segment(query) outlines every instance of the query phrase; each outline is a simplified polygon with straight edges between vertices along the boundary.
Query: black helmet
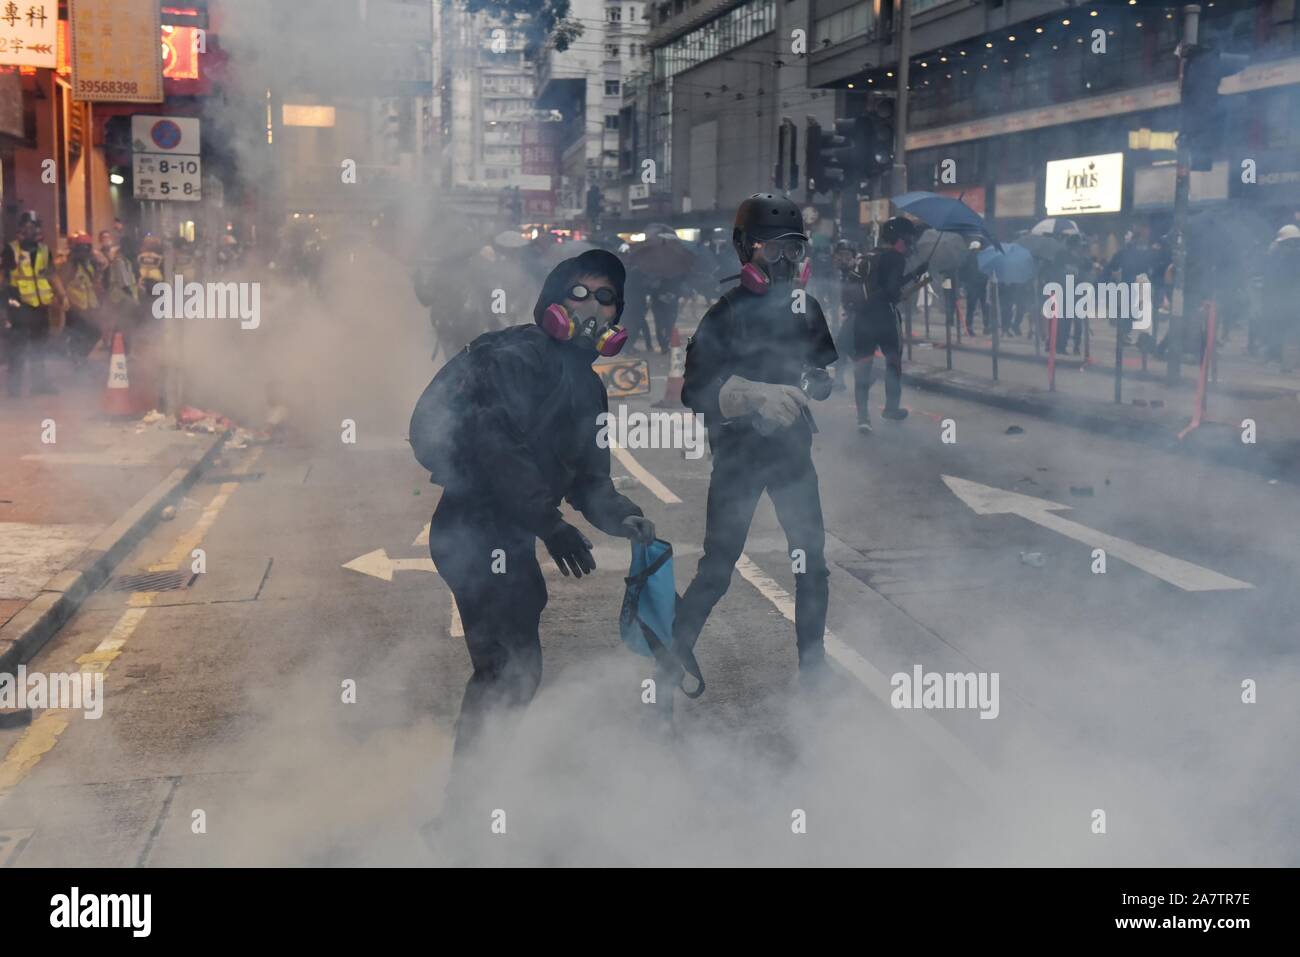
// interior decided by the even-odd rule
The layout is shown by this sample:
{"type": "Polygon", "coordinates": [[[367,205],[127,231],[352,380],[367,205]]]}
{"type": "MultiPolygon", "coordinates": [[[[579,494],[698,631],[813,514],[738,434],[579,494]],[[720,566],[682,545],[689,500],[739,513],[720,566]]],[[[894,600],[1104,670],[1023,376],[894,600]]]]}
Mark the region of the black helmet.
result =
{"type": "Polygon", "coordinates": [[[18,216],[17,225],[20,228],[29,224],[36,227],[40,227],[42,223],[38,214],[32,210],[25,210],[18,216]]]}
{"type": "Polygon", "coordinates": [[[891,245],[900,239],[910,242],[915,241],[917,234],[916,226],[912,221],[900,216],[896,216],[883,223],[880,230],[880,240],[883,245],[891,245]]]}
{"type": "Polygon", "coordinates": [[[773,193],[755,193],[741,203],[737,213],[732,235],[733,244],[742,262],[749,262],[751,242],[786,236],[801,238],[807,241],[802,215],[797,205],[789,199],[773,193]]]}

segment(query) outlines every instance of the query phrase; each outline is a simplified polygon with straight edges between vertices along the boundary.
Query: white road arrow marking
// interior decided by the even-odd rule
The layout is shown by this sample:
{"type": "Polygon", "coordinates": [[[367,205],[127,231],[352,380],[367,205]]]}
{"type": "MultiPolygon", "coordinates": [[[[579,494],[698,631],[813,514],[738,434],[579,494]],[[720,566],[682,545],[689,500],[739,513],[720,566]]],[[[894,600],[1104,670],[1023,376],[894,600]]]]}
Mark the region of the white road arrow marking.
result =
{"type": "Polygon", "coordinates": [[[345,563],[342,567],[391,582],[396,571],[409,570],[417,570],[437,573],[437,569],[432,559],[428,557],[400,559],[389,558],[385,549],[381,548],[345,563]]]}
{"type": "MultiPolygon", "coordinates": [[[[389,559],[385,549],[381,548],[347,562],[341,567],[392,582],[394,572],[405,570],[416,570],[437,573],[437,568],[432,558],[424,557],[401,559],[389,559]]],[[[454,638],[464,637],[463,624],[454,595],[451,595],[451,613],[450,636],[454,638]]]]}
{"type": "Polygon", "coordinates": [[[942,479],[952,492],[977,514],[1014,514],[1087,545],[1103,549],[1106,553],[1186,591],[1202,591],[1252,589],[1253,585],[1088,527],[1053,514],[1070,506],[988,486],[945,474],[942,479]]]}

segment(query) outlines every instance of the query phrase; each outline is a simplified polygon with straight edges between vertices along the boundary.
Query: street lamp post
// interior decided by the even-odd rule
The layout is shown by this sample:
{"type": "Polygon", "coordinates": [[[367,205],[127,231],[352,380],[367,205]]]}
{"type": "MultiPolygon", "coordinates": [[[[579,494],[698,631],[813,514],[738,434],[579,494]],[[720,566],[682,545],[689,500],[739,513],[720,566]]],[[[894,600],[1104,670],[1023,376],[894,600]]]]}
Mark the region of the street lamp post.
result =
{"type": "MultiPolygon", "coordinates": [[[[1187,323],[1185,304],[1186,274],[1186,242],[1185,237],[1190,194],[1191,151],[1185,134],[1184,121],[1177,143],[1177,162],[1174,204],[1174,239],[1173,248],[1174,284],[1171,307],[1170,327],[1167,338],[1166,365],[1166,380],[1168,385],[1173,386],[1179,383],[1187,323]]],[[[1180,66],[1179,75],[1180,103],[1185,99],[1187,68],[1192,49],[1197,45],[1200,7],[1196,4],[1187,4],[1183,6],[1184,26],[1183,40],[1179,48],[1180,66]]]]}
{"type": "Polygon", "coordinates": [[[911,0],[904,0],[900,4],[899,51],[897,101],[895,113],[895,130],[894,161],[892,173],[892,186],[894,196],[907,191],[907,182],[905,152],[908,121],[908,94],[911,36],[911,0]]]}

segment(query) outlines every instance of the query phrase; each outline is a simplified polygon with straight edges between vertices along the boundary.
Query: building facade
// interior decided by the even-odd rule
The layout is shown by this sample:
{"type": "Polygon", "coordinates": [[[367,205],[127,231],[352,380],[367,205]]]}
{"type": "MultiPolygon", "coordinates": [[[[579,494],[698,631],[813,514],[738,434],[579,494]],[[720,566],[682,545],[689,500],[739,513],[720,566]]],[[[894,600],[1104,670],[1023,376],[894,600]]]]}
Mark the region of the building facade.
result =
{"type": "Polygon", "coordinates": [[[537,108],[558,111],[563,120],[559,135],[560,165],[555,217],[569,221],[588,220],[588,197],[594,187],[602,215],[606,209],[615,214],[626,200],[620,169],[620,135],[626,85],[648,65],[646,3],[621,0],[574,0],[569,14],[582,25],[583,32],[563,53],[550,47],[543,50],[537,61],[537,108]]]}

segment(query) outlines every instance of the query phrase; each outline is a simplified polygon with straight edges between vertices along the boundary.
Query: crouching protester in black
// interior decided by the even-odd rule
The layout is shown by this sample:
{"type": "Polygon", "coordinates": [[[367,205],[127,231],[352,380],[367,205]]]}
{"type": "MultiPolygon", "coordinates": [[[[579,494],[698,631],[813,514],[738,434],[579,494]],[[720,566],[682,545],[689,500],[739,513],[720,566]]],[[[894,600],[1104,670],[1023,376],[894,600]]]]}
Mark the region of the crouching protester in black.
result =
{"type": "Polygon", "coordinates": [[[740,285],[728,290],[707,312],[687,347],[682,401],[705,418],[713,457],[702,558],[696,575],[678,604],[673,640],[693,646],[711,610],[727,590],[760,497],[765,490],[773,502],[796,565],[796,637],[801,673],[824,666],[824,634],[828,597],[828,573],[824,555],[825,536],[817,476],[810,454],[814,426],[808,398],[826,399],[833,383],[825,368],[838,358],[820,304],[804,290],[808,244],[798,207],[784,197],[759,193],[741,203],[732,238],[743,267],[740,285]]]}
{"type": "MultiPolygon", "coordinates": [[[[549,597],[536,555],[536,542],[540,538],[563,574],[581,578],[595,569],[590,540],[562,518],[558,506],[563,498],[603,533],[649,542],[655,529],[633,502],[616,491],[611,480],[609,450],[597,445],[597,416],[608,411],[607,393],[591,365],[602,347],[607,355],[620,348],[625,333],[615,325],[621,311],[625,270],[616,255],[596,249],[560,263],[548,276],[534,308],[534,323],[483,334],[451,361],[473,361],[458,390],[466,402],[456,417],[455,463],[448,473],[433,472],[445,489],[430,524],[430,553],[457,602],[473,667],[457,721],[455,751],[458,760],[476,739],[490,710],[526,707],[537,690],[543,672],[538,622],[549,597]]],[[[417,439],[438,426],[437,413],[420,411],[439,383],[435,377],[415,413],[410,436],[423,462],[417,439]]]]}

